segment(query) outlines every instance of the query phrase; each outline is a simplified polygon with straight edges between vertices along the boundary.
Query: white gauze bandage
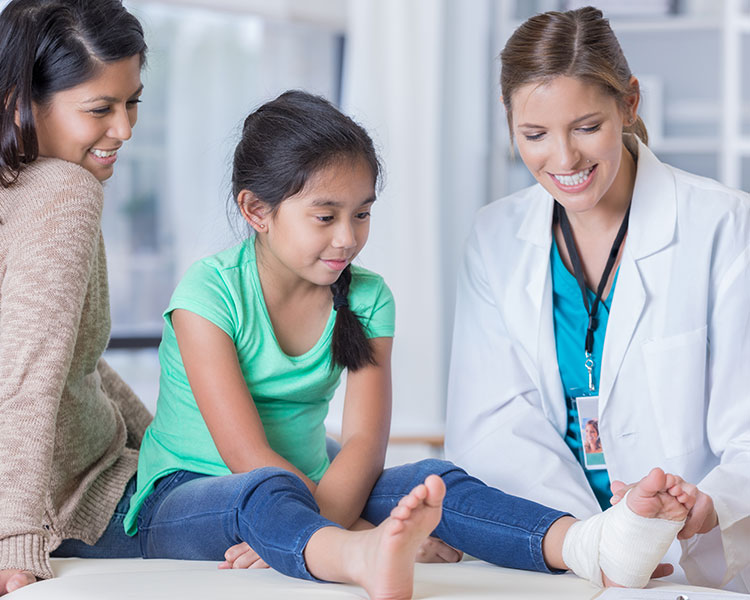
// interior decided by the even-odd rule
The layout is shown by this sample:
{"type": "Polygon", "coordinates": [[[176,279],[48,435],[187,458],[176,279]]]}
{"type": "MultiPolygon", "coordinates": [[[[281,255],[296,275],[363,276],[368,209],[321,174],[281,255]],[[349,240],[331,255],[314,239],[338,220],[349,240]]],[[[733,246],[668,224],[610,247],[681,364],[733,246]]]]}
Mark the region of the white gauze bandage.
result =
{"type": "Polygon", "coordinates": [[[567,532],[563,545],[563,560],[574,573],[598,586],[602,586],[602,570],[613,582],[626,587],[641,588],[647,584],[654,570],[685,522],[642,517],[627,507],[627,494],[620,502],[604,512],[573,524],[567,532]]]}

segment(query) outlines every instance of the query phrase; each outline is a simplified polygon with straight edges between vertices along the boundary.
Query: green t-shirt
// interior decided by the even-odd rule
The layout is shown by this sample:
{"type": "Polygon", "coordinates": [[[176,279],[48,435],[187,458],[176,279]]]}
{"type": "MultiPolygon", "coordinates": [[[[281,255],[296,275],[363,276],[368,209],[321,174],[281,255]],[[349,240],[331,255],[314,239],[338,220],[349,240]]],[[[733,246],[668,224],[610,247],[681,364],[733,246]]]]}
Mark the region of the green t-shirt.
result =
{"type": "MultiPolygon", "coordinates": [[[[195,401],[183,365],[171,320],[174,309],[186,309],[205,318],[226,332],[234,342],[242,372],[261,419],[269,443],[273,449],[313,480],[320,480],[329,465],[324,424],[330,401],[339,383],[342,367],[331,367],[331,338],[336,314],[332,310],[323,334],[312,349],[300,356],[287,356],[278,345],[264,300],[257,269],[253,238],[246,242],[195,263],[178,285],[164,314],[165,324],[159,355],[161,369],[159,394],[155,418],[145,433],[140,452],[137,480],[138,487],[125,520],[125,530],[132,535],[137,529],[136,517],[143,502],[152,491],[156,480],[174,471],[185,470],[212,475],[230,474],[215,445],[195,401]]],[[[392,337],[394,333],[395,309],[392,293],[379,275],[353,265],[349,297],[350,307],[359,317],[369,338],[392,337]]]]}

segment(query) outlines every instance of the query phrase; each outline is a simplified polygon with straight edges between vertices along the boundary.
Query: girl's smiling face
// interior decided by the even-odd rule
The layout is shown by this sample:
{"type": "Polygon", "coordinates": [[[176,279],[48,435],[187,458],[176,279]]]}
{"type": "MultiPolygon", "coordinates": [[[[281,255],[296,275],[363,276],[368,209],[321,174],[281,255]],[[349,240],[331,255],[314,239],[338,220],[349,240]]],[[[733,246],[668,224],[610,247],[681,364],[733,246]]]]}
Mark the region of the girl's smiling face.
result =
{"type": "Polygon", "coordinates": [[[94,77],[72,88],[56,92],[48,104],[42,106],[34,105],[33,110],[40,156],[59,158],[78,164],[90,171],[99,181],[104,181],[112,175],[118,149],[130,138],[137,119],[137,106],[142,89],[140,76],[141,66],[140,56],[136,55],[122,60],[103,64],[94,77]]]}
{"type": "Polygon", "coordinates": [[[530,83],[518,88],[511,98],[513,131],[522,160],[537,181],[571,213],[583,213],[597,206],[603,198],[618,201],[623,194],[630,196],[633,184],[625,169],[620,169],[624,160],[629,160],[622,141],[623,129],[634,115],[638,100],[637,93],[628,99],[629,109],[623,110],[614,98],[598,86],[573,77],[561,76],[544,83],[530,83]]]}
{"type": "Polygon", "coordinates": [[[269,212],[260,218],[249,218],[251,223],[260,233],[260,258],[275,272],[303,280],[319,286],[328,286],[337,280],[344,269],[360,252],[368,239],[371,206],[375,199],[374,176],[370,167],[363,159],[344,159],[336,161],[315,173],[300,192],[282,201],[274,213],[269,212]]]}

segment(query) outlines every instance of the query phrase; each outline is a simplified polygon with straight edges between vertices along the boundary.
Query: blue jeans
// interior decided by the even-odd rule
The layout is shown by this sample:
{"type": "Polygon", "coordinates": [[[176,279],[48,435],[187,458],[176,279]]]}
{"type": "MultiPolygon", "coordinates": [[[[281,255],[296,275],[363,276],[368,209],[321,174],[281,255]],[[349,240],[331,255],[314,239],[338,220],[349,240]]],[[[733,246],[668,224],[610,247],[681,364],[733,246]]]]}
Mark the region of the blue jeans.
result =
{"type": "Polygon", "coordinates": [[[100,538],[93,546],[76,539],[65,539],[59,547],[50,554],[53,557],[110,558],[122,558],[141,557],[140,542],[137,535],[132,537],[125,534],[123,520],[129,508],[130,500],[136,489],[136,476],[133,476],[128,483],[121,499],[117,505],[109,524],[100,538]]]}
{"type": "MultiPolygon", "coordinates": [[[[311,536],[322,527],[338,525],[322,517],[311,493],[296,475],[275,467],[266,467],[251,472],[218,477],[180,471],[162,478],[144,503],[137,519],[142,551],[144,558],[170,558],[204,560],[223,560],[225,549],[244,540],[271,566],[286,575],[306,579],[315,579],[306,568],[303,551],[311,536]]],[[[433,535],[473,556],[501,566],[546,572],[550,572],[542,555],[542,539],[553,522],[566,514],[508,494],[488,486],[447,461],[430,459],[385,470],[376,483],[361,516],[374,524],[382,523],[401,498],[432,473],[443,477],[447,489],[441,520],[433,535]]]]}

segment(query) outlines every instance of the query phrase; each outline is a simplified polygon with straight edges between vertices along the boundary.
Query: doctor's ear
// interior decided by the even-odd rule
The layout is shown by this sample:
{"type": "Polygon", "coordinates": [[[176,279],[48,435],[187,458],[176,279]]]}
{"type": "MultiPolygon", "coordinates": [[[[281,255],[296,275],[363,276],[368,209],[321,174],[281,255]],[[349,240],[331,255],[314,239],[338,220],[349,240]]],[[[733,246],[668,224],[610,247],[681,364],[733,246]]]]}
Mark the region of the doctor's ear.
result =
{"type": "Polygon", "coordinates": [[[638,80],[635,76],[631,76],[629,83],[630,92],[624,97],[624,101],[625,119],[627,123],[632,125],[637,120],[637,112],[640,101],[640,85],[638,80]]]}
{"type": "Polygon", "coordinates": [[[268,228],[268,222],[271,217],[271,212],[268,206],[260,200],[250,190],[242,190],[238,195],[237,202],[240,212],[244,218],[256,232],[261,233],[266,232],[268,228]]]}

